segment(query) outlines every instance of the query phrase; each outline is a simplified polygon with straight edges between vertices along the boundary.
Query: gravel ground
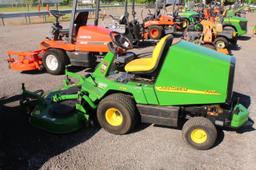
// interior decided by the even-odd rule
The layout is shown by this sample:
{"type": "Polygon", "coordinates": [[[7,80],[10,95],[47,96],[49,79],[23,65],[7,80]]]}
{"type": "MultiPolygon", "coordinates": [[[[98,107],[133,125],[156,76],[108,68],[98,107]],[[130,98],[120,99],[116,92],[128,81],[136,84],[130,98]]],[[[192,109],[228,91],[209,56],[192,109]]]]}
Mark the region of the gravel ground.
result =
{"type": "MultiPolygon", "coordinates": [[[[0,136],[2,130],[2,140],[0,144],[0,169],[91,169],[192,169],[255,169],[256,145],[255,146],[256,134],[254,127],[238,133],[234,131],[220,130],[220,134],[216,146],[210,150],[206,151],[199,151],[189,148],[181,139],[181,130],[143,124],[134,132],[130,134],[121,136],[117,136],[110,134],[99,128],[95,128],[83,129],[75,133],[67,135],[52,135],[31,127],[27,122],[25,117],[20,111],[16,103],[12,102],[20,92],[21,83],[26,83],[27,88],[31,90],[43,89],[48,90],[55,89],[61,86],[64,76],[54,76],[44,73],[35,72],[25,73],[14,72],[9,70],[5,60],[6,56],[4,54],[6,50],[32,50],[37,48],[38,44],[48,33],[50,24],[39,24],[35,25],[29,25],[0,27],[0,53],[2,56],[0,60],[0,66],[1,70],[0,77],[0,136]]],[[[256,105],[255,101],[256,97],[256,83],[255,79],[256,71],[256,59],[254,58],[256,53],[256,37],[251,37],[251,33],[239,40],[238,44],[240,49],[232,51],[237,60],[235,84],[234,90],[242,94],[251,98],[250,108],[252,120],[256,120],[256,105]]],[[[249,24],[249,31],[255,23],[256,14],[248,14],[249,24]]]]}

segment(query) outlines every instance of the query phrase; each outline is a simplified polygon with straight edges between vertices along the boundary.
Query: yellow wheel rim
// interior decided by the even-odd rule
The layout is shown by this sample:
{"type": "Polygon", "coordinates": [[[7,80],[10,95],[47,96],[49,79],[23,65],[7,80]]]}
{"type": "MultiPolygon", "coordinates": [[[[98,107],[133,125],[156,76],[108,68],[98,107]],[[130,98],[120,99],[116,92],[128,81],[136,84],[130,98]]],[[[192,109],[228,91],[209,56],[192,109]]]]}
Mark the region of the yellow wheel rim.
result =
{"type": "Polygon", "coordinates": [[[120,126],[123,122],[123,117],[121,113],[118,109],[114,108],[110,108],[105,112],[105,116],[107,123],[111,125],[112,126],[120,126]]]}
{"type": "Polygon", "coordinates": [[[191,138],[193,142],[197,144],[201,144],[207,141],[207,134],[205,130],[201,129],[194,129],[191,133],[191,138]]]}

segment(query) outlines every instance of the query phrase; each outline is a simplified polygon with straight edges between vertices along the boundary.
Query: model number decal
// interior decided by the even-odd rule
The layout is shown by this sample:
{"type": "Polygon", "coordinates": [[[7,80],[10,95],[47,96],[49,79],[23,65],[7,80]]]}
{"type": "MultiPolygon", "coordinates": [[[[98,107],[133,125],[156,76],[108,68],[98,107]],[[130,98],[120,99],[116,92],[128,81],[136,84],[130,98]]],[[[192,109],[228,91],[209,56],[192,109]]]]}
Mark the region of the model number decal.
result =
{"type": "Polygon", "coordinates": [[[157,91],[166,92],[180,93],[195,94],[211,95],[219,95],[221,94],[214,90],[195,90],[182,87],[168,86],[158,86],[160,87],[156,87],[156,89],[157,91]]]}

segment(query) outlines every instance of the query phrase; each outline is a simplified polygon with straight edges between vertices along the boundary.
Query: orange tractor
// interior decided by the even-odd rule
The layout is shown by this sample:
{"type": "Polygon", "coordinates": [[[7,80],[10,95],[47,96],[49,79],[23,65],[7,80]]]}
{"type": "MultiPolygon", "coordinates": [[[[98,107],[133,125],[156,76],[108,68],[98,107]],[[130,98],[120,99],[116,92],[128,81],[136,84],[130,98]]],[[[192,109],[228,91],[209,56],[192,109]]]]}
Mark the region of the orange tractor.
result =
{"type": "Polygon", "coordinates": [[[143,27],[144,27],[146,33],[148,34],[148,38],[153,39],[159,39],[163,37],[164,35],[168,34],[172,34],[178,32],[183,32],[187,26],[187,21],[185,18],[181,17],[178,15],[178,11],[175,9],[176,1],[172,2],[168,2],[165,0],[157,0],[156,3],[156,8],[154,13],[153,15],[149,9],[148,12],[149,10],[148,16],[144,19],[144,23],[143,27]],[[173,14],[171,15],[162,15],[161,13],[161,9],[165,9],[168,5],[173,5],[173,14]]]}
{"type": "MultiPolygon", "coordinates": [[[[161,15],[157,17],[153,17],[149,20],[146,20],[150,18],[146,18],[144,21],[144,29],[146,29],[147,34],[148,38],[153,39],[160,39],[165,35],[171,33],[171,34],[176,32],[184,30],[186,27],[186,21],[181,21],[179,18],[179,21],[176,17],[178,16],[161,15]]],[[[153,16],[155,16],[154,14],[153,16]]]]}
{"type": "Polygon", "coordinates": [[[57,75],[63,73],[66,65],[70,64],[76,66],[80,66],[89,67],[93,66],[96,62],[97,58],[101,56],[108,51],[107,44],[112,41],[111,34],[110,36],[111,31],[103,27],[98,26],[100,4],[99,0],[96,3],[96,9],[81,9],[77,9],[78,4],[78,0],[74,0],[69,29],[63,29],[59,22],[59,18],[66,14],[56,10],[49,11],[56,19],[56,21],[52,27],[51,37],[48,37],[40,43],[41,49],[31,52],[16,52],[10,51],[6,53],[9,55],[8,63],[9,61],[9,67],[13,70],[22,71],[39,70],[45,68],[48,73],[57,75]],[[87,24],[89,13],[94,11],[96,10],[95,15],[94,25],[89,25],[87,24]],[[12,57],[13,55],[18,57],[19,59],[12,57]]]}
{"type": "Polygon", "coordinates": [[[177,12],[175,12],[173,16],[165,15],[161,15],[161,9],[162,9],[167,6],[164,0],[156,0],[156,5],[155,12],[153,13],[149,10],[147,11],[149,11],[148,15],[144,18],[143,16],[143,12],[142,10],[141,17],[143,19],[143,23],[140,23],[136,17],[135,6],[135,0],[132,0],[132,20],[129,20],[128,5],[128,0],[125,0],[124,13],[120,18],[117,18],[112,15],[104,15],[103,20],[107,16],[111,17],[113,21],[112,24],[108,25],[107,28],[109,28],[113,31],[117,32],[124,35],[129,38],[129,39],[135,47],[139,47],[141,42],[145,40],[157,40],[161,39],[164,35],[169,34],[175,33],[177,31],[183,31],[185,28],[187,22],[180,17],[179,17],[177,12]]]}

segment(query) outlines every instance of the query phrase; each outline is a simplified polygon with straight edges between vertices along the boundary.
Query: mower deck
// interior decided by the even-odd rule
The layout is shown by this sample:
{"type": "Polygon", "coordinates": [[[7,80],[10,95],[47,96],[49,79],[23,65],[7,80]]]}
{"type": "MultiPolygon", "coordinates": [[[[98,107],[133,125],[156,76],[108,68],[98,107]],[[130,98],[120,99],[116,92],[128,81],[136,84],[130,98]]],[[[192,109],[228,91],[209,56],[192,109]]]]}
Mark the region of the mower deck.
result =
{"type": "Polygon", "coordinates": [[[51,133],[58,134],[63,134],[70,133],[76,131],[80,129],[88,123],[89,117],[85,110],[82,106],[78,104],[78,92],[81,88],[74,87],[70,87],[70,88],[52,92],[47,95],[43,96],[43,94],[39,95],[35,93],[27,91],[23,85],[23,95],[26,99],[21,102],[30,115],[30,122],[33,126],[51,133]],[[27,105],[33,100],[37,104],[32,112],[28,112],[31,110],[31,105],[27,105]]]}
{"type": "Polygon", "coordinates": [[[45,51],[43,50],[35,50],[37,51],[27,52],[20,52],[8,51],[7,53],[9,57],[7,60],[9,64],[10,69],[20,71],[26,71],[37,70],[41,70],[42,68],[42,58],[40,54],[41,54],[45,51]],[[13,57],[11,56],[18,56],[18,59],[16,59],[13,57]]]}

